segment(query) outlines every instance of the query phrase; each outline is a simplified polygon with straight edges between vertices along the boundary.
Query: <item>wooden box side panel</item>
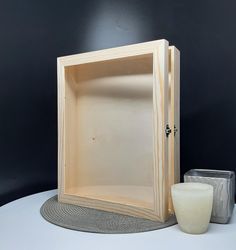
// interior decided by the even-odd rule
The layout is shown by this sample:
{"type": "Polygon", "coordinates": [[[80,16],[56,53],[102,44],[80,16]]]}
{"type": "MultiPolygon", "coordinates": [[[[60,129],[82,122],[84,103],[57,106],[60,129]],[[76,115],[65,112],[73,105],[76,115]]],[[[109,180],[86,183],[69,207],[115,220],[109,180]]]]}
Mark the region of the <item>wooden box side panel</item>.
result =
{"type": "Polygon", "coordinates": [[[65,164],[64,157],[64,113],[65,99],[64,101],[65,95],[65,85],[64,81],[65,81],[64,67],[58,59],[57,62],[57,80],[58,86],[57,84],[58,97],[57,101],[58,111],[58,195],[59,201],[62,194],[63,196],[64,192],[64,162],[65,164]]]}
{"type": "Polygon", "coordinates": [[[154,168],[154,179],[156,182],[155,186],[156,188],[156,203],[155,210],[158,212],[162,222],[163,221],[167,220],[169,216],[168,209],[168,159],[168,138],[166,137],[165,130],[169,118],[168,115],[168,78],[169,56],[168,52],[169,44],[166,40],[161,45],[157,47],[154,53],[154,87],[153,91],[154,109],[154,120],[155,136],[154,151],[156,152],[154,168]]]}
{"type": "Polygon", "coordinates": [[[118,213],[131,216],[137,217],[144,218],[155,221],[163,221],[163,219],[153,210],[143,208],[139,207],[131,206],[124,204],[109,202],[101,200],[88,198],[84,197],[78,197],[65,194],[61,193],[58,197],[58,201],[65,203],[72,204],[85,207],[92,208],[105,211],[118,213]]]}
{"type": "Polygon", "coordinates": [[[180,181],[180,54],[179,50],[175,49],[176,62],[175,71],[175,102],[174,107],[175,105],[175,112],[174,110],[175,116],[175,124],[176,128],[175,137],[175,177],[175,183],[179,183],[180,181]]]}
{"type": "Polygon", "coordinates": [[[163,46],[163,44],[168,44],[168,41],[164,39],[159,39],[161,40],[158,40],[147,42],[142,43],[123,46],[119,47],[111,48],[95,51],[72,55],[60,57],[59,56],[58,61],[65,66],[68,66],[94,62],[110,60],[124,58],[126,57],[142,55],[152,53],[156,49],[163,46]]]}
{"type": "Polygon", "coordinates": [[[168,104],[169,112],[169,124],[172,132],[169,136],[169,212],[173,214],[173,206],[171,198],[171,185],[180,182],[180,150],[179,152],[180,146],[180,121],[179,123],[180,115],[180,75],[180,53],[178,49],[174,46],[170,46],[169,49],[169,106],[168,104]]]}

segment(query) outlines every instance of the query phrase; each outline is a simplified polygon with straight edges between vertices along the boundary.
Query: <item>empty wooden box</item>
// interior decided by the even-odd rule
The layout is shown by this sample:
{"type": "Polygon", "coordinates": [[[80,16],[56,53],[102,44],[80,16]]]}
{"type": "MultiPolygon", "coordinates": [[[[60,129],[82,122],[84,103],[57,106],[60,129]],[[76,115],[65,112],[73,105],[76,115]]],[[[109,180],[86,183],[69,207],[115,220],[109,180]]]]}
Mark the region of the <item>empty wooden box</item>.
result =
{"type": "Polygon", "coordinates": [[[172,212],[170,196],[170,185],[179,181],[179,51],[165,40],[158,40],[150,42],[62,57],[58,58],[58,191],[58,200],[62,202],[135,216],[164,222],[172,212]]]}

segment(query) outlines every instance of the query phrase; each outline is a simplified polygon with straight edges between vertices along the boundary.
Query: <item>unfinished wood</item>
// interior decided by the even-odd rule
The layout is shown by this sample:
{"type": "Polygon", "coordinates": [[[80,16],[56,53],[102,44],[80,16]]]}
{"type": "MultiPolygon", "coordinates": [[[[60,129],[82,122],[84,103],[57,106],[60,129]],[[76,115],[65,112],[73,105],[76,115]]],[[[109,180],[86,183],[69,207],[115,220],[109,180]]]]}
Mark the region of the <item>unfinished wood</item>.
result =
{"type": "Polygon", "coordinates": [[[179,153],[180,143],[179,139],[180,127],[179,117],[180,115],[180,98],[179,94],[180,88],[180,53],[178,49],[174,46],[170,46],[169,49],[169,122],[172,132],[169,137],[169,212],[174,213],[173,207],[170,190],[171,190],[170,186],[180,181],[180,151],[179,153]]]}
{"type": "Polygon", "coordinates": [[[176,97],[174,102],[175,116],[175,124],[177,131],[176,129],[175,138],[175,151],[174,149],[175,155],[175,163],[174,167],[175,177],[175,183],[181,182],[180,181],[180,53],[178,49],[175,49],[175,80],[175,97],[176,97]]]}
{"type": "MultiPolygon", "coordinates": [[[[73,85],[66,88],[65,133],[66,146],[65,173],[65,192],[68,194],[70,189],[75,187],[78,191],[97,187],[98,192],[100,197],[108,196],[107,193],[115,200],[119,200],[123,193],[123,186],[128,186],[132,187],[139,186],[139,195],[142,200],[142,189],[149,188],[152,194],[153,178],[153,164],[152,160],[153,150],[152,127],[152,55],[137,57],[120,60],[113,60],[97,63],[93,63],[76,66],[70,66],[65,68],[66,81],[68,77],[73,85]],[[117,188],[113,191],[110,185],[120,186],[121,191],[117,188]],[[103,188],[99,188],[99,186],[103,187],[107,186],[107,191],[103,188]],[[74,91],[72,95],[71,90],[74,86],[74,91]],[[73,154],[76,147],[77,154],[73,154]]],[[[129,189],[127,189],[125,196],[133,200],[133,192],[129,193],[129,189]]],[[[151,194],[150,208],[153,207],[153,195],[151,194]]],[[[82,195],[82,191],[77,194],[82,195]]]]}
{"type": "Polygon", "coordinates": [[[160,214],[163,222],[168,218],[168,143],[165,131],[166,124],[168,124],[168,58],[169,60],[168,51],[168,43],[163,43],[154,49],[154,55],[153,66],[154,70],[153,75],[153,111],[154,119],[153,128],[154,132],[153,136],[154,140],[154,183],[155,205],[154,210],[160,214]]]}
{"type": "Polygon", "coordinates": [[[169,65],[168,42],[164,40],[151,42],[58,58],[58,175],[59,201],[141,217],[162,221],[166,220],[169,215],[169,171],[175,171],[175,169],[169,169],[168,142],[165,132],[165,127],[168,122],[168,69],[169,65]]]}
{"type": "Polygon", "coordinates": [[[103,185],[105,186],[99,185],[90,185],[92,186],[73,187],[66,190],[66,194],[71,194],[82,197],[86,197],[92,199],[96,199],[124,204],[138,207],[142,208],[153,209],[153,191],[151,186],[142,186],[136,185],[138,186],[132,185],[103,185]]]}

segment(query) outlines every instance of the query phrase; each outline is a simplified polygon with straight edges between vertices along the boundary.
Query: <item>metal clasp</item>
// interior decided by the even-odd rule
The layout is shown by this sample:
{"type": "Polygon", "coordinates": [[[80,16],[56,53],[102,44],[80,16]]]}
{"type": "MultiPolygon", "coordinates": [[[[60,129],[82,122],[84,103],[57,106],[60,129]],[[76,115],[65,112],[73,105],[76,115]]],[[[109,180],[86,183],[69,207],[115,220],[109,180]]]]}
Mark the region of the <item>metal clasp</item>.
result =
{"type": "Polygon", "coordinates": [[[174,124],[174,137],[178,131],[178,130],[174,124]]]}
{"type": "Polygon", "coordinates": [[[167,138],[171,132],[172,132],[169,126],[169,124],[167,124],[166,127],[165,131],[166,135],[167,138]]]}

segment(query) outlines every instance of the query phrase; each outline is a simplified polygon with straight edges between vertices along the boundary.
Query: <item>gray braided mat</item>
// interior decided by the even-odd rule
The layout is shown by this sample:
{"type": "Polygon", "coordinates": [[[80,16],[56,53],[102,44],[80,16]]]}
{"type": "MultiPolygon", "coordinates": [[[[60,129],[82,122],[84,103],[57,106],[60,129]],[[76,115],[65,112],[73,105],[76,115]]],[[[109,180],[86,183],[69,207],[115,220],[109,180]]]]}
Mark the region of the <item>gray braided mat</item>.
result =
{"type": "Polygon", "coordinates": [[[133,217],[116,213],[102,211],[95,209],[82,207],[74,205],[69,204],[59,203],[56,195],[47,200],[41,207],[40,212],[44,219],[56,225],[66,228],[80,231],[98,233],[116,234],[125,233],[133,233],[149,231],[155,230],[167,227],[176,224],[176,220],[173,215],[167,222],[163,223],[159,222],[155,222],[150,220],[138,218],[133,217]]]}

